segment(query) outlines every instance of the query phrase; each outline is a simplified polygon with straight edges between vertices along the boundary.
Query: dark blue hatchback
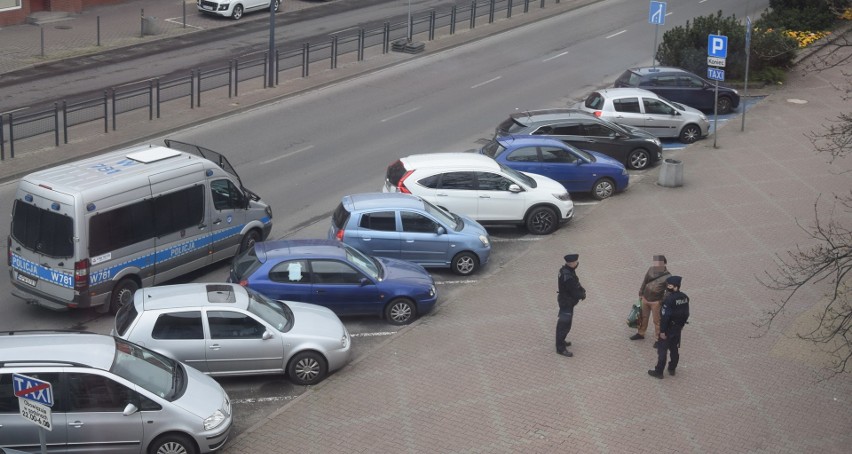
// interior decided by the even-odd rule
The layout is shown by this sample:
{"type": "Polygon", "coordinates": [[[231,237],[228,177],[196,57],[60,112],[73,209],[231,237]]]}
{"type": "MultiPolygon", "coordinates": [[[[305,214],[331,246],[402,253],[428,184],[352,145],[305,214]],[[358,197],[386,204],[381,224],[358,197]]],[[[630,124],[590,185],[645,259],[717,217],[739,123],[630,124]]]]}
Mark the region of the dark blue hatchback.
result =
{"type": "Polygon", "coordinates": [[[629,183],[629,175],[625,167],[621,162],[597,152],[581,150],[556,139],[541,136],[509,135],[495,138],[481,149],[480,153],[491,157],[500,163],[519,171],[547,176],[560,183],[570,192],[589,192],[595,198],[601,200],[626,189],[629,183]]]}
{"type": "Polygon", "coordinates": [[[421,265],[396,259],[372,257],[336,240],[284,240],[262,242],[234,257],[228,280],[250,288],[274,299],[311,303],[327,307],[339,315],[377,315],[396,325],[404,325],[432,309],[437,300],[437,291],[432,278],[421,265]]]}

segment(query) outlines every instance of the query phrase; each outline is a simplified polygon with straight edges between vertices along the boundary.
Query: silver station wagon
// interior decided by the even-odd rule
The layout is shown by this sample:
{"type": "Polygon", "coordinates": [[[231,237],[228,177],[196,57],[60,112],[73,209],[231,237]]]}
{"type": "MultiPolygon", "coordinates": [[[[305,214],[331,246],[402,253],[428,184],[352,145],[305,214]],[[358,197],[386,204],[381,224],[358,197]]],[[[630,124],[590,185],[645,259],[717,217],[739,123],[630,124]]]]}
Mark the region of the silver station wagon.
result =
{"type": "Polygon", "coordinates": [[[215,376],[273,374],[287,373],[291,380],[298,385],[313,385],[324,379],[328,373],[344,366],[350,359],[350,335],[338,317],[329,309],[311,304],[274,300],[236,284],[212,284],[197,283],[145,288],[137,291],[132,304],[123,307],[116,316],[114,334],[177,359],[203,372],[215,376]]]}

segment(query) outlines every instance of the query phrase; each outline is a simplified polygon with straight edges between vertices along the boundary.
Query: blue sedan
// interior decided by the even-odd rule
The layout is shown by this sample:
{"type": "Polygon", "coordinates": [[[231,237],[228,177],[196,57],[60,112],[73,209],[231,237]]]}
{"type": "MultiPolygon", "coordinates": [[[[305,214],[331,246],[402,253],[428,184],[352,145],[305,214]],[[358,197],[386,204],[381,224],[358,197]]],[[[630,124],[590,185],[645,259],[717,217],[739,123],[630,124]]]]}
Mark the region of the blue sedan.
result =
{"type": "Polygon", "coordinates": [[[408,324],[419,315],[430,311],[437,301],[437,291],[432,278],[421,265],[401,260],[368,256],[354,248],[336,240],[284,240],[259,242],[234,258],[230,271],[229,281],[248,287],[273,299],[311,303],[327,307],[339,315],[377,315],[396,325],[408,324]]]}
{"type": "Polygon", "coordinates": [[[570,192],[590,192],[593,197],[600,200],[626,189],[629,182],[628,172],[621,162],[597,152],[578,149],[559,140],[540,136],[511,135],[495,138],[478,152],[491,157],[500,163],[519,171],[543,175],[559,182],[570,192]]]}

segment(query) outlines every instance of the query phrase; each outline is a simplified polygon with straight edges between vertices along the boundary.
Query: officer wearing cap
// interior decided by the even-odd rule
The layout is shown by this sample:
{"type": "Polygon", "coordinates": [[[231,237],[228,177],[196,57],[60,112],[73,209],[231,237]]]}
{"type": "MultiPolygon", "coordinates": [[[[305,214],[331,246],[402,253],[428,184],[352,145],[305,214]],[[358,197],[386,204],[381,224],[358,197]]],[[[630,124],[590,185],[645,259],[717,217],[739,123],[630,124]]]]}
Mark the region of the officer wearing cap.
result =
{"type": "Polygon", "coordinates": [[[654,369],[648,370],[649,375],[660,379],[664,377],[663,370],[666,365],[667,353],[671,356],[668,365],[669,375],[675,376],[679,358],[679,349],[681,337],[681,332],[689,317],[689,299],[687,295],[680,291],[682,276],[669,276],[666,281],[666,290],[661,310],[660,339],[657,348],[658,361],[654,369]]]}
{"type": "Polygon", "coordinates": [[[574,356],[567,348],[572,343],[566,342],[566,338],[572,327],[573,311],[575,305],[586,297],[586,291],[580,284],[575,271],[578,265],[579,254],[569,254],[564,256],[565,264],[560,268],[558,278],[558,297],[557,299],[559,307],[558,320],[556,328],[556,350],[558,354],[568,357],[574,356]]]}

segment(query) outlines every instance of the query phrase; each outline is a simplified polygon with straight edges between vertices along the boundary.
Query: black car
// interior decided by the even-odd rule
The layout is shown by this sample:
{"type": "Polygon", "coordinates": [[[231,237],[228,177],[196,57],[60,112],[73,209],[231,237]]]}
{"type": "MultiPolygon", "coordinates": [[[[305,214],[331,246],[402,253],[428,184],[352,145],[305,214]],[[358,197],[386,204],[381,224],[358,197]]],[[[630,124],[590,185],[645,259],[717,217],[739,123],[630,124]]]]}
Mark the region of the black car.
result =
{"type": "Polygon", "coordinates": [[[630,169],[643,169],[662,159],[662,149],[660,140],[646,131],[629,126],[617,124],[597,117],[592,114],[576,109],[548,109],[514,113],[496,128],[495,138],[510,135],[547,135],[579,148],[599,152],[623,163],[630,169]]]}
{"type": "MultiPolygon", "coordinates": [[[[641,88],[651,91],[669,100],[687,105],[696,109],[708,112],[712,112],[714,108],[715,85],[700,77],[688,71],[679,68],[658,66],[656,67],[641,67],[628,69],[615,81],[614,86],[620,88],[626,87],[641,88]]],[[[737,91],[731,88],[720,85],[718,89],[718,114],[728,114],[737,108],[740,102],[740,97],[737,91]]]]}

